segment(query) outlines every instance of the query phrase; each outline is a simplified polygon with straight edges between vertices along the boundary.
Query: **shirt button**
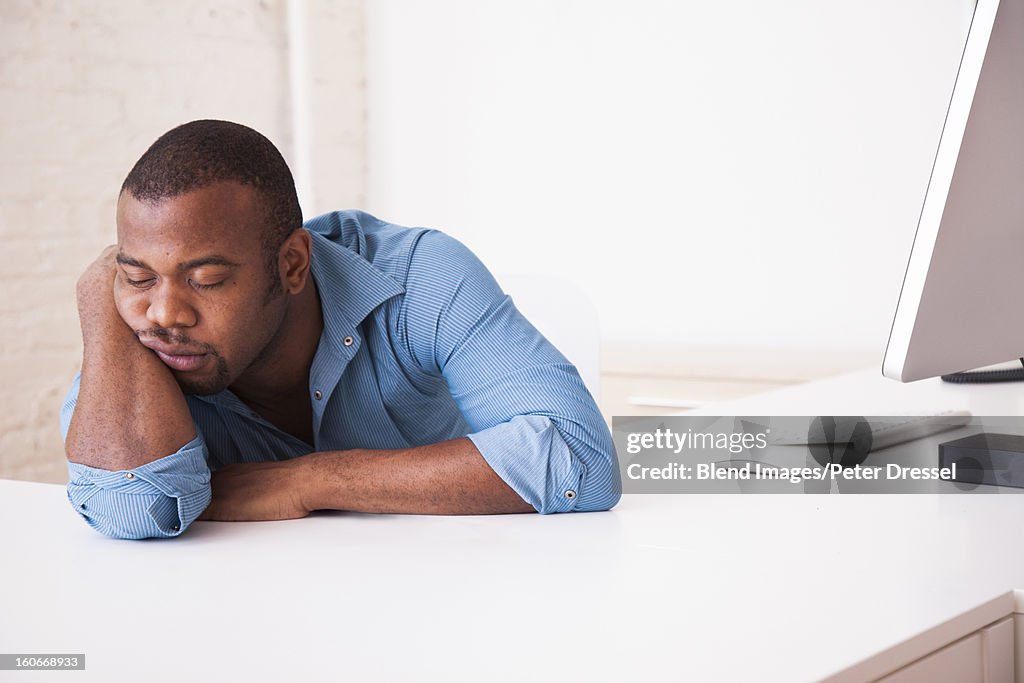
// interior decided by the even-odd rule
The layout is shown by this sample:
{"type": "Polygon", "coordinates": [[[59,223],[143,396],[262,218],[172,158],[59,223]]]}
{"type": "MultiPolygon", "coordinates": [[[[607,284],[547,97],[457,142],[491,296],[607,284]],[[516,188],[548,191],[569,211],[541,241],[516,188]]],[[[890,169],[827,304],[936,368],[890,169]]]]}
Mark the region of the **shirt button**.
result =
{"type": "Polygon", "coordinates": [[[126,472],[128,473],[125,473],[125,478],[129,480],[131,480],[135,478],[135,477],[134,473],[130,472],[126,472]]]}
{"type": "Polygon", "coordinates": [[[323,394],[320,390],[316,390],[315,392],[314,390],[314,397],[316,400],[320,400],[323,398],[323,394]]]}
{"type": "Polygon", "coordinates": [[[347,347],[352,345],[354,341],[353,337],[351,336],[346,336],[343,341],[343,344],[347,347]]]}
{"type": "Polygon", "coordinates": [[[179,525],[174,525],[172,528],[172,530],[176,532],[180,530],[180,529],[179,525]]]}
{"type": "Polygon", "coordinates": [[[565,498],[570,500],[575,499],[577,494],[574,490],[567,490],[564,494],[565,498]]]}

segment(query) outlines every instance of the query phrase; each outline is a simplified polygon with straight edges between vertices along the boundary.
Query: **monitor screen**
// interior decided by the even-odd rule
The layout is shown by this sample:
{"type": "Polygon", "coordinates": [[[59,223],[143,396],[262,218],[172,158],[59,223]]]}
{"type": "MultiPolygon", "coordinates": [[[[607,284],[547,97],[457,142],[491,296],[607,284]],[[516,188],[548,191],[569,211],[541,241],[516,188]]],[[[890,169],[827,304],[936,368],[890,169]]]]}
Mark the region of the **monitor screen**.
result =
{"type": "Polygon", "coordinates": [[[963,371],[1024,357],[1024,153],[1024,3],[1011,0],[980,0],[974,14],[938,147],[883,364],[883,375],[905,382],[963,371]]]}

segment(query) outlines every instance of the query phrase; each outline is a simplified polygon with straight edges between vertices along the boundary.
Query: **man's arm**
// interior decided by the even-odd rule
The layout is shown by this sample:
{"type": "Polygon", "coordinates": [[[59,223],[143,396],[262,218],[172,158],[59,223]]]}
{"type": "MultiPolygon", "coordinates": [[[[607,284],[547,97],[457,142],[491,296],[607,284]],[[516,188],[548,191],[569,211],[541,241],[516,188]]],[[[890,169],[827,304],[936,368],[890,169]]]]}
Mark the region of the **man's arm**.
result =
{"type": "Polygon", "coordinates": [[[84,346],[83,370],[70,391],[61,413],[69,471],[68,497],[75,510],[95,529],[116,539],[177,536],[194,520],[210,501],[210,489],[205,444],[195,428],[182,393],[169,371],[149,349],[144,348],[117,311],[114,294],[116,271],[114,260],[116,248],[110,247],[87,270],[78,282],[78,300],[84,346]]]}
{"type": "Polygon", "coordinates": [[[389,451],[356,450],[313,454],[311,466],[312,482],[310,504],[313,509],[331,509],[424,514],[494,514],[532,512],[534,508],[526,502],[491,469],[470,439],[461,438],[445,442],[413,448],[389,451]]]}
{"type": "Polygon", "coordinates": [[[65,449],[69,461],[107,470],[129,469],[148,463],[173,452],[196,437],[196,431],[183,395],[170,371],[153,352],[142,345],[118,312],[114,299],[116,246],[105,250],[79,280],[77,294],[84,349],[78,398],[65,441],[65,449]]]}
{"type": "Polygon", "coordinates": [[[490,468],[539,513],[606,510],[618,502],[621,486],[611,434],[595,402],[573,365],[523,316],[478,258],[460,242],[437,231],[423,234],[413,254],[404,299],[406,346],[419,369],[429,373],[440,372],[471,431],[468,436],[490,468]]]}
{"type": "Polygon", "coordinates": [[[213,474],[213,500],[199,519],[223,521],[279,520],[302,517],[314,510],[343,510],[377,513],[444,514],[491,514],[533,512],[532,508],[488,466],[471,440],[463,438],[409,449],[329,451],[314,453],[287,461],[227,465],[213,474]]]}

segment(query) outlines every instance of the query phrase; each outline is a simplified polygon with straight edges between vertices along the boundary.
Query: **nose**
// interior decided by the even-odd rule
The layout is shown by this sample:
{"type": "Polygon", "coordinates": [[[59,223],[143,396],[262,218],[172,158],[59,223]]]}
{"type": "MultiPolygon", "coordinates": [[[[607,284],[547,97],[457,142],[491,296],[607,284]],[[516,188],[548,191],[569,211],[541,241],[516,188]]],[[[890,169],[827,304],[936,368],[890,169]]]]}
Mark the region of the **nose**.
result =
{"type": "Polygon", "coordinates": [[[165,281],[152,288],[147,313],[148,320],[155,326],[167,329],[178,327],[193,327],[197,321],[196,311],[185,298],[175,291],[173,286],[165,281]]]}

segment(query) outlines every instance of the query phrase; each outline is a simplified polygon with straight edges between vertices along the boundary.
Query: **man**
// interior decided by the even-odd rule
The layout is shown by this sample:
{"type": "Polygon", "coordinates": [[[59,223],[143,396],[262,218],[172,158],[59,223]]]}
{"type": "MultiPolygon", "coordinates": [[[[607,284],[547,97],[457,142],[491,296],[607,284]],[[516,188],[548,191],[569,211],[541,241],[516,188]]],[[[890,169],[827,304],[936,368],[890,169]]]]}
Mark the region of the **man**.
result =
{"type": "Polygon", "coordinates": [[[619,494],[618,471],[609,431],[574,367],[526,321],[471,252],[439,231],[394,227],[362,212],[335,212],[315,218],[304,227],[290,171],[274,144],[257,132],[232,122],[203,120],[166,132],[139,160],[124,181],[117,205],[117,246],[108,248],[82,275],[77,286],[85,359],[61,413],[69,465],[68,499],[84,519],[99,532],[122,539],[180,535],[194,520],[267,520],[297,518],[319,509],[432,514],[476,514],[604,510],[616,504],[619,494]]]}

